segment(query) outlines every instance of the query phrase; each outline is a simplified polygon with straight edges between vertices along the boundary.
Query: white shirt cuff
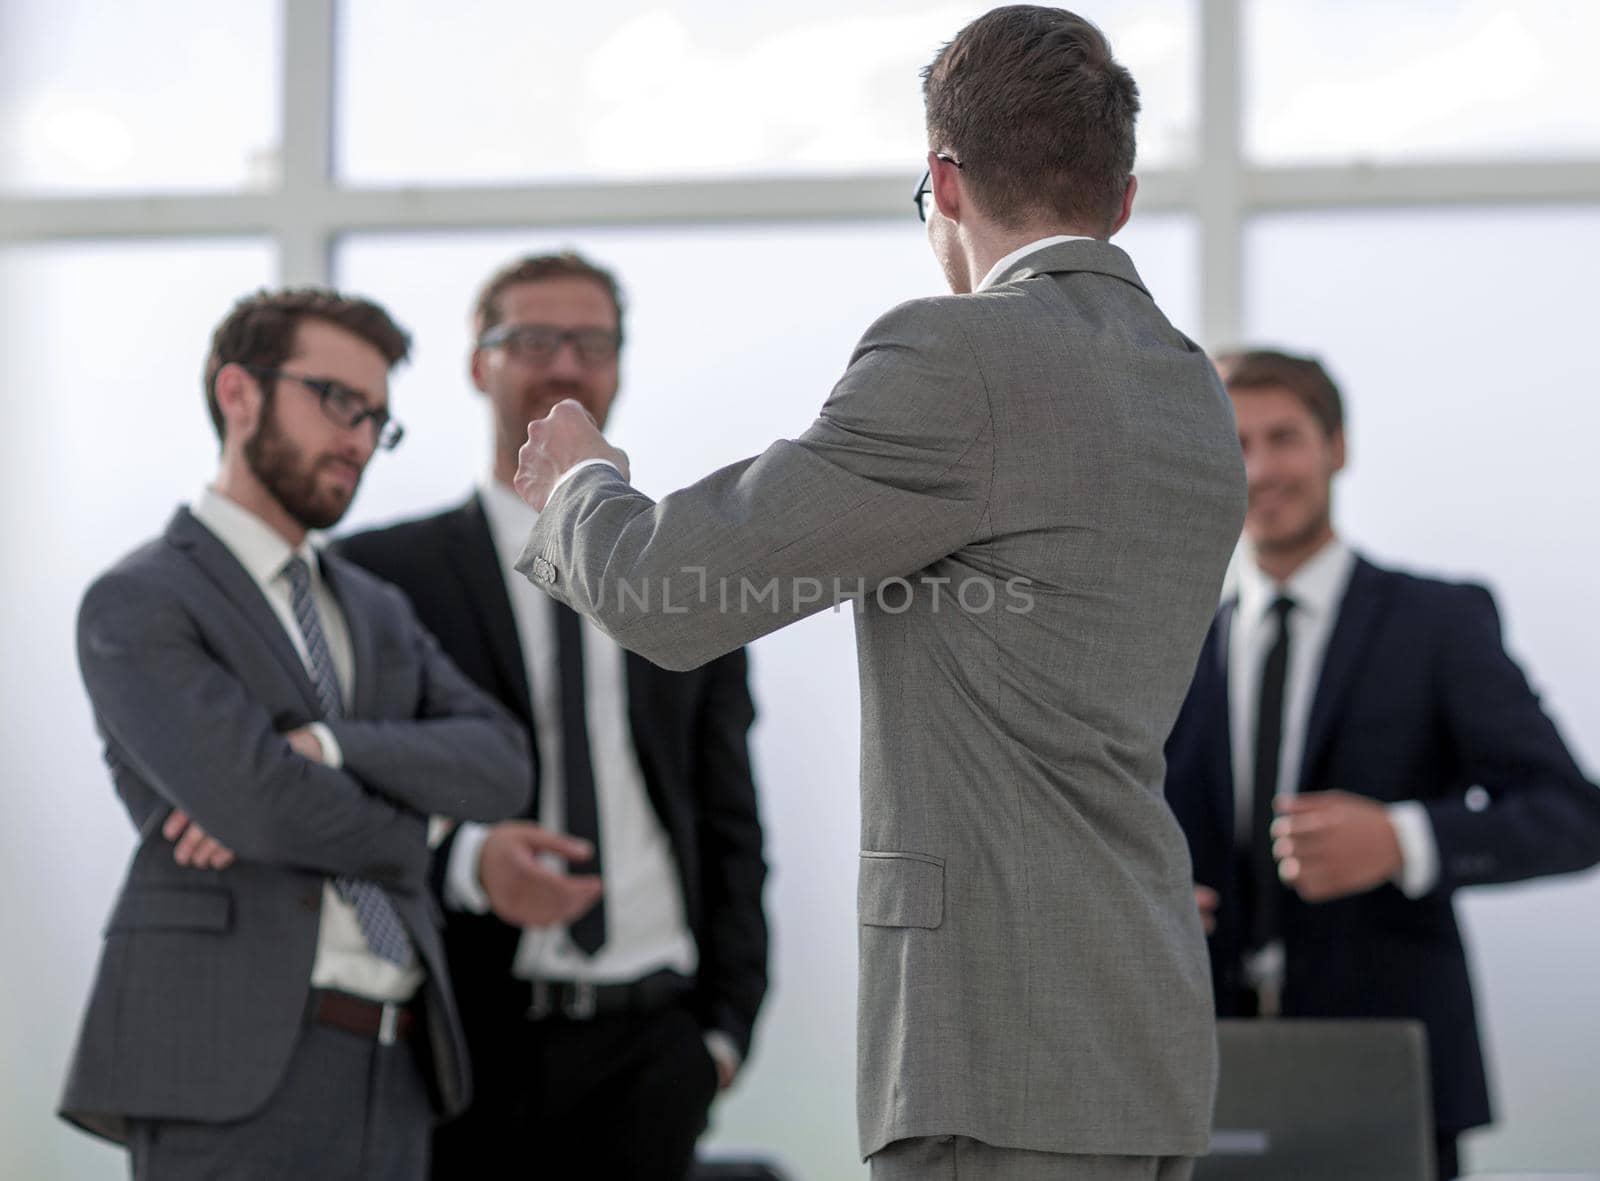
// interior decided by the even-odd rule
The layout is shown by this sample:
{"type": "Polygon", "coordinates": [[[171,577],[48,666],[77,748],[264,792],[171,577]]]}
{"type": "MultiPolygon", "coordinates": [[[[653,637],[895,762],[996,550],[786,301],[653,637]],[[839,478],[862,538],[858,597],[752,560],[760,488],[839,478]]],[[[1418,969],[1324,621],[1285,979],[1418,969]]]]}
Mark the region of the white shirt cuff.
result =
{"type": "Polygon", "coordinates": [[[732,1037],[722,1030],[708,1030],[703,1035],[704,1042],[711,1057],[720,1064],[726,1063],[732,1066],[730,1075],[735,1077],[742,1064],[742,1058],[732,1037]]]}
{"type": "Polygon", "coordinates": [[[463,822],[452,846],[446,872],[444,893],[446,904],[455,909],[477,914],[487,913],[490,908],[489,899],[481,884],[478,873],[482,847],[489,833],[489,826],[472,822],[463,822]]]}
{"type": "Polygon", "coordinates": [[[1403,865],[1395,882],[1408,898],[1419,899],[1433,890],[1438,880],[1438,852],[1436,840],[1425,807],[1418,801],[1407,801],[1387,806],[1387,813],[1401,851],[1403,865]]]}
{"type": "Polygon", "coordinates": [[[342,769],[342,750],[329,727],[321,722],[312,722],[307,727],[310,733],[316,737],[322,749],[322,762],[327,766],[334,769],[342,769]]]}
{"type": "Polygon", "coordinates": [[[575,463],[559,476],[552,486],[549,496],[553,497],[556,491],[574,475],[585,468],[598,465],[603,465],[610,468],[620,476],[621,472],[613,462],[603,458],[593,457],[575,463]]]}

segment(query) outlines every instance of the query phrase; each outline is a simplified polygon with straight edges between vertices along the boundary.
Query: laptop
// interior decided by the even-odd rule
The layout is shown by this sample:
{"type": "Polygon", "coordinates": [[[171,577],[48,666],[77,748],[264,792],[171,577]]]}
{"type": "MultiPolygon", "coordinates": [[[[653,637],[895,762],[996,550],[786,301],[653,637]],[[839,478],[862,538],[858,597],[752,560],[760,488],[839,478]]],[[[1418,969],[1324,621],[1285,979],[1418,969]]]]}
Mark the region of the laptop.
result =
{"type": "Polygon", "coordinates": [[[1420,1022],[1399,1020],[1223,1020],[1218,1022],[1220,1073],[1210,1152],[1195,1164],[1194,1181],[1434,1181],[1434,1134],[1425,1031],[1420,1022]]]}

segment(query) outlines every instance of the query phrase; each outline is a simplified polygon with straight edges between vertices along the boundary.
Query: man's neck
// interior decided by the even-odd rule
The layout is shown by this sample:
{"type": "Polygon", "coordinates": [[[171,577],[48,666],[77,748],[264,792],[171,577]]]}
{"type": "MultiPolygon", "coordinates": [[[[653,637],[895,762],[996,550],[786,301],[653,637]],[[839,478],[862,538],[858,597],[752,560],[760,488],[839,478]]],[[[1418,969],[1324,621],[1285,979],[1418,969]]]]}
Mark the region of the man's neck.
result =
{"type": "Polygon", "coordinates": [[[1330,524],[1324,526],[1311,538],[1276,549],[1264,551],[1259,549],[1254,550],[1254,563],[1260,571],[1280,586],[1285,584],[1301,569],[1337,537],[1330,524]]]}
{"type": "Polygon", "coordinates": [[[516,451],[508,451],[497,448],[492,471],[492,476],[494,480],[508,488],[514,488],[514,479],[518,465],[518,456],[516,451]]]}
{"type": "Polygon", "coordinates": [[[298,548],[306,538],[307,530],[299,521],[292,517],[260,482],[225,460],[211,486],[220,495],[254,515],[281,537],[292,548],[298,548]]]}

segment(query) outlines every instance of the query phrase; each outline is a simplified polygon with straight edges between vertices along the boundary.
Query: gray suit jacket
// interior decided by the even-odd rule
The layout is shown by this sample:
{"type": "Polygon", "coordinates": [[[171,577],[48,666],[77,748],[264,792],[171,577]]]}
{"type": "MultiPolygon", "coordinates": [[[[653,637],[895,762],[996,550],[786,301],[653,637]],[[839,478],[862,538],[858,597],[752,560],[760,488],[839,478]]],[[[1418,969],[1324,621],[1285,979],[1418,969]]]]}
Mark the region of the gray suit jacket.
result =
{"type": "Polygon", "coordinates": [[[349,563],[324,555],[323,575],[347,616],[357,674],[350,717],[327,722],[342,750],[342,771],[294,755],[280,734],[321,717],[314,688],[282,624],[250,576],[211,532],[180,508],[164,536],[126,557],[88,589],[79,612],[79,658],[113,780],[141,838],[105,931],[104,947],[67,1081],[61,1114],[91,1132],[122,1141],[128,1117],[226,1121],[247,1116],[267,1101],[286,1069],[306,1011],[325,878],[343,874],[379,882],[389,890],[426,966],[424,1024],[442,1113],[465,1107],[468,1076],[458,1018],[445,973],[438,908],[427,888],[427,814],[494,821],[524,804],[530,779],[526,740],[516,722],[453,667],[416,621],[403,595],[349,563]],[[160,826],[176,806],[238,856],[226,871],[179,867],[160,826]]]}
{"type": "Polygon", "coordinates": [[[863,1155],[902,1137],[963,1134],[1000,1146],[1069,1153],[1192,1154],[1205,1150],[1213,1097],[1214,1039],[1208,968],[1184,840],[1162,798],[1163,745],[1180,706],[1243,518],[1244,483],[1232,412],[1207,357],[1160,314],[1124,253],[1105,243],[1077,241],[1028,255],[986,292],[908,302],[873,324],[810,430],[653,504],[603,466],[580,471],[554,494],[531,537],[519,567],[538,584],[595,618],[623,644],[668,667],[690,667],[866,587],[857,617],[863,719],[858,1106],[863,1155]]]}

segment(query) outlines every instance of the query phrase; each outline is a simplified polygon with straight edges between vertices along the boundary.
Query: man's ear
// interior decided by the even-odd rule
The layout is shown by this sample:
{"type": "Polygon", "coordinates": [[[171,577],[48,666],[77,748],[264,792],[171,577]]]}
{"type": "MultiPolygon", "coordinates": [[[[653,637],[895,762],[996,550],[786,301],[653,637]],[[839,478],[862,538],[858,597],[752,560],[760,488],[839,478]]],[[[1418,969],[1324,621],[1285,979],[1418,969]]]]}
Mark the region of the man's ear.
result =
{"type": "Polygon", "coordinates": [[[259,422],[264,396],[258,381],[241,364],[229,363],[218,370],[214,385],[218,406],[223,419],[225,437],[246,438],[254,432],[259,422]]]}
{"type": "Polygon", "coordinates": [[[1107,235],[1108,239],[1123,228],[1130,219],[1137,190],[1137,177],[1130,175],[1122,199],[1121,208],[1107,235]]]}
{"type": "Polygon", "coordinates": [[[474,387],[480,392],[487,393],[485,373],[486,359],[485,350],[474,346],[469,355],[469,373],[474,387]]]}
{"type": "Polygon", "coordinates": [[[1332,461],[1331,474],[1342,472],[1345,468],[1347,460],[1346,436],[1342,427],[1334,432],[1330,438],[1330,447],[1332,455],[1332,461]]]}
{"type": "Polygon", "coordinates": [[[960,178],[960,169],[953,162],[939,158],[937,153],[930,151],[927,158],[933,195],[938,212],[952,222],[960,222],[965,197],[960,178]]]}

